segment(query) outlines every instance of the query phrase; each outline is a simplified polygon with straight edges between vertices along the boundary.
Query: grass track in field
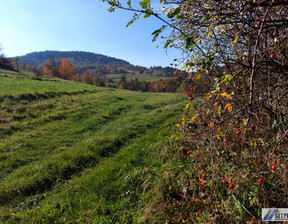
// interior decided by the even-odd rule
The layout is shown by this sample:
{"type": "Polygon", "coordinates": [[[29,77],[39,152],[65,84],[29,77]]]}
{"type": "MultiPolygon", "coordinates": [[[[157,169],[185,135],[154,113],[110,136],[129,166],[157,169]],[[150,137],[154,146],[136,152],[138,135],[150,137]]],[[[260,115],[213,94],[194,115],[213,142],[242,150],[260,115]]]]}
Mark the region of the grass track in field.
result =
{"type": "MultiPolygon", "coordinates": [[[[78,219],[86,223],[88,219],[106,222],[113,220],[121,223],[121,219],[133,219],[140,215],[130,207],[140,201],[144,186],[138,186],[137,177],[134,183],[127,181],[134,172],[143,171],[144,165],[162,164],[156,158],[155,151],[161,150],[158,144],[164,144],[165,138],[161,131],[161,125],[174,118],[183,104],[175,94],[157,94],[98,88],[96,92],[87,91],[83,88],[76,94],[60,94],[52,98],[46,97],[36,98],[28,102],[24,100],[16,101],[12,99],[6,100],[1,103],[0,150],[0,212],[0,220],[18,223],[19,219],[25,223],[42,223],[41,219],[45,217],[43,223],[52,223],[60,221],[78,219]],[[59,218],[59,208],[49,208],[60,200],[60,208],[68,196],[72,194],[70,190],[76,186],[80,189],[90,189],[84,199],[70,197],[71,203],[65,204],[67,210],[59,218]],[[132,189],[126,190],[136,195],[126,198],[127,192],[122,193],[128,182],[132,189]],[[36,198],[41,204],[41,211],[36,205],[30,202],[36,198]],[[117,189],[111,189],[122,183],[125,187],[117,189]],[[98,206],[90,200],[96,200],[100,202],[98,206]],[[47,214],[47,207],[52,214],[47,214]],[[118,173],[113,177],[112,172],[118,173]],[[49,196],[43,198],[44,193],[49,196]],[[131,214],[127,214],[130,209],[131,214]],[[97,179],[98,174],[101,178],[97,179]],[[31,209],[29,213],[25,212],[31,209]]],[[[67,89],[63,87],[59,92],[69,92],[73,88],[67,89]]],[[[23,94],[20,90],[15,96],[23,94]]],[[[139,182],[144,181],[139,175],[139,182]]],[[[76,83],[70,83],[73,87],[76,83]]],[[[38,86],[40,92],[42,87],[38,86]]],[[[144,196],[149,197],[150,193],[144,196]]]]}

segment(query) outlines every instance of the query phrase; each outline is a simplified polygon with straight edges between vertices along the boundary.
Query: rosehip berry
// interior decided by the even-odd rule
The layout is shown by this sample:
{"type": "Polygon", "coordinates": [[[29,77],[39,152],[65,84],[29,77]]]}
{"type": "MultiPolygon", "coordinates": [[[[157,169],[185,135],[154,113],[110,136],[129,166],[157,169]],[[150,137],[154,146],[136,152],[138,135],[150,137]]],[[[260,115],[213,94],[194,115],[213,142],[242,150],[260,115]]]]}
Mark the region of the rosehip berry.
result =
{"type": "Polygon", "coordinates": [[[214,46],[217,46],[215,47],[219,46],[219,43],[215,43],[214,46]]]}
{"type": "Polygon", "coordinates": [[[246,141],[245,141],[241,144],[246,145],[249,143],[246,141]]]}
{"type": "Polygon", "coordinates": [[[222,180],[223,185],[224,184],[227,184],[229,182],[226,180],[222,180]]]}
{"type": "Polygon", "coordinates": [[[191,96],[192,97],[189,97],[190,102],[191,101],[195,99],[191,96]]]}
{"type": "Polygon", "coordinates": [[[229,187],[229,189],[232,189],[236,186],[234,184],[230,184],[229,187]]]}
{"type": "Polygon", "coordinates": [[[274,172],[276,170],[276,166],[274,165],[273,164],[271,168],[274,172]]]}
{"type": "Polygon", "coordinates": [[[195,88],[190,88],[191,93],[194,89],[195,88]]]}
{"type": "Polygon", "coordinates": [[[254,125],[255,124],[251,125],[251,129],[253,130],[257,127],[254,125]]]}
{"type": "Polygon", "coordinates": [[[188,152],[187,150],[187,155],[190,155],[191,153],[190,149],[188,152]]]}
{"type": "Polygon", "coordinates": [[[237,130],[236,134],[239,134],[237,135],[241,134],[241,130],[237,130]]]}
{"type": "Polygon", "coordinates": [[[262,178],[259,178],[258,181],[259,184],[262,184],[263,182],[262,178]]]}
{"type": "Polygon", "coordinates": [[[229,141],[229,139],[226,139],[225,138],[224,143],[228,143],[229,141]]]}
{"type": "Polygon", "coordinates": [[[272,55],[270,56],[272,59],[276,57],[276,54],[272,53],[274,54],[270,54],[272,55]]]}
{"type": "Polygon", "coordinates": [[[188,97],[192,97],[192,94],[190,93],[189,92],[188,97]]]}

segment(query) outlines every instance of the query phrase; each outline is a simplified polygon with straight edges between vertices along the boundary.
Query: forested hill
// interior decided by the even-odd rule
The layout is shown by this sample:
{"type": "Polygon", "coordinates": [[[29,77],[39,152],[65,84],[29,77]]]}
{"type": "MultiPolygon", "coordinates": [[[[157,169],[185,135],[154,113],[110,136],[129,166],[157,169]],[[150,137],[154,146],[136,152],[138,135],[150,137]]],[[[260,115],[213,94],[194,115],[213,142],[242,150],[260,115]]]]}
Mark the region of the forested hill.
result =
{"type": "MultiPolygon", "coordinates": [[[[84,72],[88,69],[95,73],[100,75],[111,74],[115,74],[138,73],[142,73],[149,70],[148,68],[140,66],[135,66],[124,60],[116,58],[95,53],[80,51],[54,51],[48,50],[46,51],[29,53],[20,57],[20,66],[25,69],[27,65],[30,66],[35,66],[41,69],[43,68],[43,64],[47,62],[51,59],[54,59],[59,66],[61,63],[61,59],[64,58],[68,59],[75,67],[78,74],[82,74],[84,72]]],[[[150,68],[155,72],[165,76],[169,76],[173,73],[175,69],[171,67],[162,67],[158,66],[156,67],[150,68]]]]}
{"type": "Polygon", "coordinates": [[[49,61],[50,59],[54,59],[59,66],[62,58],[66,58],[75,66],[77,73],[81,74],[88,69],[96,71],[106,71],[106,67],[109,66],[112,68],[115,68],[127,71],[128,70],[135,70],[135,68],[140,66],[133,66],[127,61],[99,54],[89,52],[79,51],[44,51],[42,52],[35,52],[29,53],[23,56],[20,56],[20,62],[24,63],[28,65],[35,66],[42,68],[44,63],[49,61]]]}
{"type": "Polygon", "coordinates": [[[130,63],[124,60],[118,59],[111,57],[99,54],[89,52],[79,51],[44,51],[42,52],[35,52],[29,53],[23,56],[21,56],[21,62],[32,65],[37,66],[41,66],[50,59],[55,59],[55,60],[60,62],[63,57],[68,59],[75,66],[77,66],[81,64],[98,64],[96,63],[107,65],[129,65],[130,63]]]}

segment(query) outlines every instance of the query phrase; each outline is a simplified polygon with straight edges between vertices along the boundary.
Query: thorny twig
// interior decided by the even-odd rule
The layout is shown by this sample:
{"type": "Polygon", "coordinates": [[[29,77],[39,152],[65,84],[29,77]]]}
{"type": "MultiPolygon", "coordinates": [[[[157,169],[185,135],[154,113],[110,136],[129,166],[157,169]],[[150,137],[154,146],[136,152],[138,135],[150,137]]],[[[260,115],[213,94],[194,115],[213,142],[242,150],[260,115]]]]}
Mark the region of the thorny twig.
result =
{"type": "Polygon", "coordinates": [[[273,150],[272,151],[261,166],[260,166],[256,172],[252,175],[248,181],[249,182],[253,177],[257,175],[257,174],[264,166],[270,158],[274,153],[276,149],[278,144],[283,140],[288,133],[288,129],[287,129],[280,139],[279,139],[275,145],[273,150]]]}

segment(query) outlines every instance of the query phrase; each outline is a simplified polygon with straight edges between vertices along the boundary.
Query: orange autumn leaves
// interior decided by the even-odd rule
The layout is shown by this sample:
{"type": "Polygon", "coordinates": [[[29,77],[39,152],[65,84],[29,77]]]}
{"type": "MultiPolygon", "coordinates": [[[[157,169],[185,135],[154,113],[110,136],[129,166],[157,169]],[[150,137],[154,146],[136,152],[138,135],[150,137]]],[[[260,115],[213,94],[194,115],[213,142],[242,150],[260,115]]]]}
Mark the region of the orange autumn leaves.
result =
{"type": "Polygon", "coordinates": [[[75,67],[70,63],[68,59],[64,58],[62,58],[60,67],[59,69],[60,77],[64,79],[75,81],[76,79],[76,74],[75,67]]]}
{"type": "Polygon", "coordinates": [[[54,76],[68,80],[75,81],[76,81],[76,71],[74,66],[70,63],[68,59],[64,58],[62,58],[60,67],[57,66],[55,61],[56,60],[52,59],[48,62],[44,64],[43,73],[50,76],[54,76]]]}

